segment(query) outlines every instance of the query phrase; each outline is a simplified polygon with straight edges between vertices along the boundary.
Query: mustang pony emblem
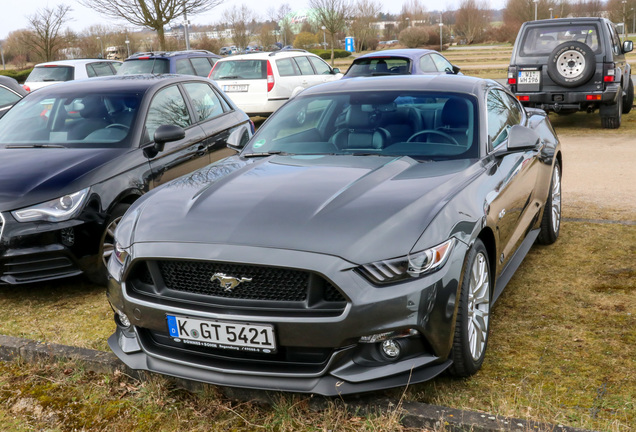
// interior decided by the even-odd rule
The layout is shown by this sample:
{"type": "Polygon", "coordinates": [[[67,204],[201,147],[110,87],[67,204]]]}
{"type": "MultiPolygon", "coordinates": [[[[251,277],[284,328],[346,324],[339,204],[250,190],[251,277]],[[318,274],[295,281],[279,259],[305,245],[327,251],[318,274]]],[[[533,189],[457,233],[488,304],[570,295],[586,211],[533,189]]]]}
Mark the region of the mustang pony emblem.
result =
{"type": "Polygon", "coordinates": [[[223,287],[225,292],[232,292],[233,289],[241,283],[246,282],[251,282],[253,278],[247,278],[243,277],[240,279],[234,277],[228,276],[223,273],[215,273],[209,281],[213,282],[218,279],[221,287],[223,287]]]}

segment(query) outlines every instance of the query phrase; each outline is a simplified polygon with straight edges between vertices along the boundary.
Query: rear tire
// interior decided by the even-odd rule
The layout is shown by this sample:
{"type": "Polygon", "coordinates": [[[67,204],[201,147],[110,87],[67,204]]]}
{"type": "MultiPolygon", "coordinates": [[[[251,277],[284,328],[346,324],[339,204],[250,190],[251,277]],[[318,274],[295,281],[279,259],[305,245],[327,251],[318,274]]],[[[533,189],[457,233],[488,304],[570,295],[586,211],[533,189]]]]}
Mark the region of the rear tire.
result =
{"type": "Polygon", "coordinates": [[[634,101],[634,85],[631,76],[630,76],[628,84],[628,88],[625,96],[623,100],[622,113],[623,114],[627,114],[631,111],[634,101]]]}
{"type": "Polygon", "coordinates": [[[552,175],[549,194],[545,204],[540,230],[537,240],[538,244],[546,245],[553,244],[557,239],[560,233],[561,213],[561,172],[559,164],[556,162],[552,175]]]}
{"type": "Polygon", "coordinates": [[[483,362],[487,345],[489,329],[489,319],[492,289],[490,268],[487,251],[482,241],[477,239],[467,254],[465,261],[457,316],[451,358],[453,362],[449,370],[452,375],[460,377],[466,377],[474,374],[479,370],[483,362]]]}
{"type": "Polygon", "coordinates": [[[623,97],[618,97],[616,103],[612,105],[601,105],[600,110],[601,119],[602,127],[606,129],[617,129],[621,127],[622,107],[623,97]]]}
{"type": "Polygon", "coordinates": [[[130,206],[130,204],[119,204],[114,207],[105,225],[105,229],[100,238],[99,252],[94,260],[94,268],[85,273],[87,278],[93,283],[97,285],[106,285],[108,281],[107,263],[114,250],[114,232],[120,220],[130,206]]]}

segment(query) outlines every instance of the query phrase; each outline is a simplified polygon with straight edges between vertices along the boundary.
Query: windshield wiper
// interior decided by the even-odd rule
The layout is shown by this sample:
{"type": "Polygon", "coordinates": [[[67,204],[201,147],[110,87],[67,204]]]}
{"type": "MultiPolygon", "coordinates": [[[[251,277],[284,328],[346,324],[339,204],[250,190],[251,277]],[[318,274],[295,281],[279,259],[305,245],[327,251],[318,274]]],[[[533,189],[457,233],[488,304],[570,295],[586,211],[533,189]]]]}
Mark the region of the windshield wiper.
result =
{"type": "Polygon", "coordinates": [[[32,148],[66,148],[65,146],[57,144],[25,144],[21,145],[7,145],[6,148],[9,149],[32,148]]]}
{"type": "Polygon", "coordinates": [[[221,80],[226,79],[238,79],[241,77],[234,75],[236,76],[225,76],[217,78],[217,79],[221,80]]]}
{"type": "Polygon", "coordinates": [[[289,155],[289,153],[278,151],[272,151],[270,152],[258,152],[242,154],[241,156],[246,158],[259,157],[265,157],[275,155],[289,155]]]}

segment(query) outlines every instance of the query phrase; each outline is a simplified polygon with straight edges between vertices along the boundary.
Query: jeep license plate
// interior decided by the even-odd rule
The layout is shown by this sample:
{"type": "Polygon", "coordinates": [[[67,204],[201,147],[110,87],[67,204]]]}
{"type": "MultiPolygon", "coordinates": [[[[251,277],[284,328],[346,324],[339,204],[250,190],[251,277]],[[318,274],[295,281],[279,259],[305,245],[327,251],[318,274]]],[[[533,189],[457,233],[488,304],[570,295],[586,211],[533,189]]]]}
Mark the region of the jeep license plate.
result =
{"type": "Polygon", "coordinates": [[[518,74],[518,81],[517,79],[518,84],[540,84],[541,71],[519,71],[518,74]]]}
{"type": "Polygon", "coordinates": [[[276,352],[276,348],[274,330],[272,325],[202,320],[188,317],[167,315],[167,323],[170,336],[184,343],[212,348],[227,349],[241,351],[255,352],[271,354],[276,352]]]}
{"type": "Polygon", "coordinates": [[[248,85],[224,85],[222,89],[226,92],[247,92],[248,90],[248,85]]]}

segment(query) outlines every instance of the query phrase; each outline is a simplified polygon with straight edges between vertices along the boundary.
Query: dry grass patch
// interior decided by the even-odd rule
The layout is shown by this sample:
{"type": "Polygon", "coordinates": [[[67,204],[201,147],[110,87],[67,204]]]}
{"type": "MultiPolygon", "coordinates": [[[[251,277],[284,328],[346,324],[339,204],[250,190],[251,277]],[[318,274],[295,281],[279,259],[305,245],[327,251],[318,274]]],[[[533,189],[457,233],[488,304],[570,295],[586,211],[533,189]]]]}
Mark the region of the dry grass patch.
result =
{"type": "Polygon", "coordinates": [[[444,378],[412,387],[408,397],[418,401],[604,431],[630,431],[636,423],[636,307],[636,227],[565,222],[559,240],[554,246],[533,248],[494,309],[488,354],[482,370],[474,377],[461,381],[444,378]]]}

